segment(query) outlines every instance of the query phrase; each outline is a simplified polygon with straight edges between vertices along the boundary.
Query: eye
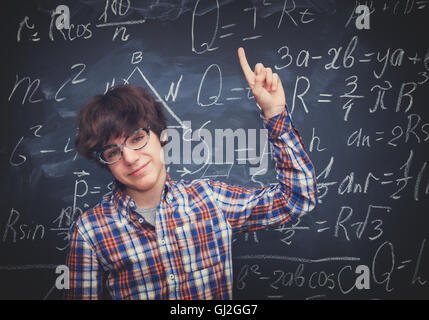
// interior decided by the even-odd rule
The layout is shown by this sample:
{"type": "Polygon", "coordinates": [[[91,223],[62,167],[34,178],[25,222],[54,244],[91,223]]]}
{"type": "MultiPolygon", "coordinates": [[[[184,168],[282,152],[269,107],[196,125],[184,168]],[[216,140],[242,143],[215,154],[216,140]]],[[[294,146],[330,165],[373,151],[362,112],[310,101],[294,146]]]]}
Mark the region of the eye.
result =
{"type": "Polygon", "coordinates": [[[103,156],[105,160],[109,161],[117,157],[120,153],[120,149],[118,148],[112,148],[108,149],[103,152],[103,156]]]}
{"type": "Polygon", "coordinates": [[[141,133],[135,136],[133,136],[132,141],[132,143],[136,143],[144,139],[146,135],[143,133],[141,133]]]}
{"type": "Polygon", "coordinates": [[[117,148],[116,150],[110,151],[109,150],[108,157],[110,158],[116,156],[119,152],[119,151],[117,148]]]}
{"type": "Polygon", "coordinates": [[[147,135],[145,131],[140,131],[135,133],[131,136],[130,136],[127,142],[128,145],[132,147],[138,148],[143,144],[145,144],[147,137],[147,135]]]}

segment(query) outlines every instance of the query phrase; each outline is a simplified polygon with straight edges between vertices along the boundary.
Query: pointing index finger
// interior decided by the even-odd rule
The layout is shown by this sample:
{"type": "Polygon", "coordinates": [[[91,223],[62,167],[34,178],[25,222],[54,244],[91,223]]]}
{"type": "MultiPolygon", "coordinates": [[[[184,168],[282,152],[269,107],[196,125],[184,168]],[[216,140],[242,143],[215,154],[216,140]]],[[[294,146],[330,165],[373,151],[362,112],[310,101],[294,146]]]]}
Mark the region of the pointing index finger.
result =
{"type": "Polygon", "coordinates": [[[254,85],[254,73],[250,67],[247,60],[244,49],[241,47],[238,49],[238,53],[240,64],[246,79],[249,84],[250,85],[254,85]]]}

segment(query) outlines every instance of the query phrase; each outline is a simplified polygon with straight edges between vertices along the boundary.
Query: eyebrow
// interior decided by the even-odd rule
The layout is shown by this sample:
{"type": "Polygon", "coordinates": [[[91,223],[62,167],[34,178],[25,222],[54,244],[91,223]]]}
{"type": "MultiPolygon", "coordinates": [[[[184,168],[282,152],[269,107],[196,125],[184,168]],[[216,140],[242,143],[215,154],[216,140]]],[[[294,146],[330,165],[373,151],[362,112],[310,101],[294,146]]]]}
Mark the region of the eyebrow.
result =
{"type": "Polygon", "coordinates": [[[124,131],[121,135],[115,138],[110,138],[106,143],[102,145],[100,149],[102,150],[109,146],[120,145],[117,143],[113,143],[112,140],[114,140],[121,139],[121,143],[123,143],[126,138],[127,140],[127,138],[138,130],[143,128],[143,129],[148,127],[149,125],[147,124],[143,126],[139,126],[132,130],[131,129],[127,135],[126,131],[124,131]]]}

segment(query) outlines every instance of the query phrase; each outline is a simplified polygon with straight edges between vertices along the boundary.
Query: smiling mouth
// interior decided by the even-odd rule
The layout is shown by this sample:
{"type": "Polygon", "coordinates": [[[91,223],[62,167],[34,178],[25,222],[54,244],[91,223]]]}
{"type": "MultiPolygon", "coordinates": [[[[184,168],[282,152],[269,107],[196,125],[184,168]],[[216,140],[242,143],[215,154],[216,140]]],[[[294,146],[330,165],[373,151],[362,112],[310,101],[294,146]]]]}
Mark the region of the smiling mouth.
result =
{"type": "Polygon", "coordinates": [[[137,176],[142,173],[150,162],[151,161],[149,161],[138,169],[130,173],[129,175],[133,176],[137,176]]]}

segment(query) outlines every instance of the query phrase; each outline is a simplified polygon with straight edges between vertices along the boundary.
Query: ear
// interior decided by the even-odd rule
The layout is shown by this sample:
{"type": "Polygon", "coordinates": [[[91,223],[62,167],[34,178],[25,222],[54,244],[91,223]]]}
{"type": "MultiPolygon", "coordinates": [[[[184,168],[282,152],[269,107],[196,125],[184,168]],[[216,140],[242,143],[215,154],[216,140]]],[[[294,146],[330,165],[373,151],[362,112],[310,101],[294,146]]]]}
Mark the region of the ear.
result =
{"type": "Polygon", "coordinates": [[[164,130],[161,132],[160,139],[160,143],[163,148],[167,143],[168,136],[167,131],[168,130],[164,130]]]}

